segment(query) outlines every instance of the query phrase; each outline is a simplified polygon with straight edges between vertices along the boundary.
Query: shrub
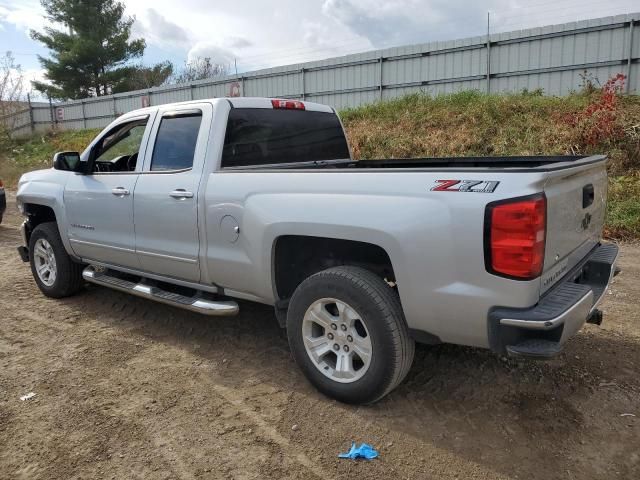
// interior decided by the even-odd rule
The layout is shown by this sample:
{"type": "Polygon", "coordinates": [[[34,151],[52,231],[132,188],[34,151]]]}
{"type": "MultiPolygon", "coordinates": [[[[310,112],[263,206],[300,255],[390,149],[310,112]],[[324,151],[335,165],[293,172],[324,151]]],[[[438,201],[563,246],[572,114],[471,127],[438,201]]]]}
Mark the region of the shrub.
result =
{"type": "Polygon", "coordinates": [[[624,128],[620,120],[619,97],[624,87],[626,76],[620,73],[609,79],[596,93],[589,95],[590,103],[581,111],[566,116],[566,121],[575,131],[577,142],[573,147],[576,153],[581,153],[597,146],[608,146],[624,137],[625,133],[624,128]]]}

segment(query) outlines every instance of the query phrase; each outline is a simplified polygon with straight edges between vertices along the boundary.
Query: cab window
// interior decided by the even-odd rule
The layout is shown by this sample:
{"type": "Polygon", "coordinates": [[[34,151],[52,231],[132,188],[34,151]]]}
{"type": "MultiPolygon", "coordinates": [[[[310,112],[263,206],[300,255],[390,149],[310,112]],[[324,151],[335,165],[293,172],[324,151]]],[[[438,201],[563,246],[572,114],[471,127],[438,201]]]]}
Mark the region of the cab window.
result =
{"type": "Polygon", "coordinates": [[[202,118],[202,113],[198,111],[197,113],[192,112],[183,114],[177,114],[163,117],[160,124],[155,142],[151,164],[151,171],[162,171],[183,170],[192,168],[198,135],[202,118]]]}
{"type": "Polygon", "coordinates": [[[94,148],[94,157],[93,172],[101,173],[132,172],[136,170],[138,160],[138,156],[147,123],[147,118],[119,125],[105,135],[94,148]]]}

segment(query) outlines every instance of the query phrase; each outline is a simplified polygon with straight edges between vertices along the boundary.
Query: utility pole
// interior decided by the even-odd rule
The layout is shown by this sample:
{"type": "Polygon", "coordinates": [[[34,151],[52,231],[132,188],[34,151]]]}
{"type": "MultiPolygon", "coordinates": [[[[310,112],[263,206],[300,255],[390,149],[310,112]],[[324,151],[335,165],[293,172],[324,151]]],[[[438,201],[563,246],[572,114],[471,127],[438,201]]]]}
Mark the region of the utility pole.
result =
{"type": "Polygon", "coordinates": [[[33,107],[31,101],[30,94],[28,91],[27,96],[27,98],[29,111],[30,127],[31,132],[32,134],[35,130],[34,118],[33,111],[33,107]]]}
{"type": "Polygon", "coordinates": [[[488,10],[487,15],[487,34],[486,41],[487,55],[486,78],[486,92],[487,94],[491,93],[490,85],[491,65],[490,52],[491,48],[490,35],[490,13],[488,10]]]}
{"type": "Polygon", "coordinates": [[[237,60],[238,59],[234,58],[234,62],[235,72],[236,78],[238,74],[237,65],[237,60]]]}

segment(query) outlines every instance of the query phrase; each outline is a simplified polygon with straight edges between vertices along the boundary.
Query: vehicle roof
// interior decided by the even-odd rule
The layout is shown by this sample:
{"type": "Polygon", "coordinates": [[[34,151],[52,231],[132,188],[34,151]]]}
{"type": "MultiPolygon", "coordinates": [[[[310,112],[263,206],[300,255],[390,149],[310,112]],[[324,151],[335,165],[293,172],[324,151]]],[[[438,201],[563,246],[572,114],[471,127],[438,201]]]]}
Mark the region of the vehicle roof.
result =
{"type": "MultiPolygon", "coordinates": [[[[153,112],[160,108],[189,105],[201,103],[210,103],[214,104],[225,101],[230,103],[235,108],[273,108],[271,101],[273,99],[299,101],[295,99],[284,99],[276,97],[233,97],[229,98],[225,97],[223,98],[213,98],[193,100],[156,105],[131,111],[124,114],[128,117],[153,112]]],[[[332,107],[322,104],[313,102],[301,101],[304,105],[306,111],[314,111],[330,113],[336,113],[332,107]]]]}

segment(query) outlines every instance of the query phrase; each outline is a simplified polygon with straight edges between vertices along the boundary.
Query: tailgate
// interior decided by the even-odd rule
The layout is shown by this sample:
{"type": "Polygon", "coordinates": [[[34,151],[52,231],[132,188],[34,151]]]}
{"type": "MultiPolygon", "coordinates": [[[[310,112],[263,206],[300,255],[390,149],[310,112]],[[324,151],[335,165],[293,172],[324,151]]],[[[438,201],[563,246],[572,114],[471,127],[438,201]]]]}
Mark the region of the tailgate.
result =
{"type": "Polygon", "coordinates": [[[601,237],[606,211],[607,185],[606,157],[599,161],[549,172],[544,189],[547,200],[547,227],[544,266],[541,284],[541,293],[543,293],[556,283],[592,249],[596,246],[601,237]]]}

